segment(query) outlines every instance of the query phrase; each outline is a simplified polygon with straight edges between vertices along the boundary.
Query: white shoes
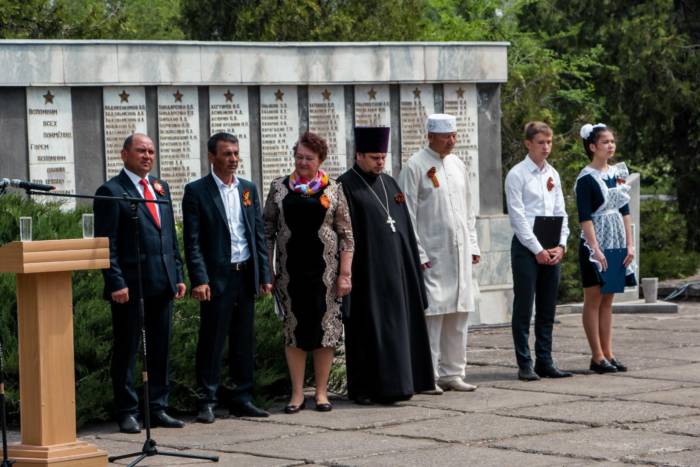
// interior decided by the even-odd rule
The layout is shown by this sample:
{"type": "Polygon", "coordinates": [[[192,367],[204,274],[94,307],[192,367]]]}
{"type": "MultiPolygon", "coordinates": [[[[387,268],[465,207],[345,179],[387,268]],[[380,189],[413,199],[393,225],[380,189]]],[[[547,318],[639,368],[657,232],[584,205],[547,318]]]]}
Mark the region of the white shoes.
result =
{"type": "Polygon", "coordinates": [[[435,384],[435,386],[432,390],[422,391],[421,394],[432,395],[442,395],[444,392],[442,388],[437,384],[435,384]]]}
{"type": "Polygon", "coordinates": [[[460,379],[454,379],[448,381],[440,382],[439,385],[443,390],[451,390],[463,392],[468,392],[475,391],[478,386],[467,383],[460,379]]]}

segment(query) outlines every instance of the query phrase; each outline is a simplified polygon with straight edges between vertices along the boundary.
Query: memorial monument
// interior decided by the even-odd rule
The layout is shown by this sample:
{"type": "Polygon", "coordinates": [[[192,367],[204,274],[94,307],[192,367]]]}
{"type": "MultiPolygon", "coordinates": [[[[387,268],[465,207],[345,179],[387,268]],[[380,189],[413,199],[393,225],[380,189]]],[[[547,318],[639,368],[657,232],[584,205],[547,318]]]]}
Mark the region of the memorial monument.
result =
{"type": "Polygon", "coordinates": [[[352,165],[354,156],[353,124],[391,126],[391,142],[386,171],[398,176],[402,163],[426,141],[425,117],[432,112],[449,112],[458,119],[458,145],[454,151],[469,167],[483,261],[475,270],[481,293],[478,310],[472,317],[473,324],[507,322],[512,301],[509,250],[512,233],[503,210],[500,125],[500,87],[507,79],[507,43],[244,43],[0,40],[0,136],[5,143],[0,147],[0,177],[28,179],[53,185],[65,192],[92,193],[108,177],[115,175],[121,166],[119,154],[124,137],[135,131],[147,133],[156,143],[159,154],[156,174],[170,182],[176,215],[180,216],[180,202],[184,184],[208,172],[205,142],[211,133],[226,130],[239,136],[241,153],[240,176],[254,180],[264,197],[273,178],[292,171],[293,162],[291,148],[301,132],[311,129],[328,139],[330,150],[325,166],[334,177],[352,165]]]}

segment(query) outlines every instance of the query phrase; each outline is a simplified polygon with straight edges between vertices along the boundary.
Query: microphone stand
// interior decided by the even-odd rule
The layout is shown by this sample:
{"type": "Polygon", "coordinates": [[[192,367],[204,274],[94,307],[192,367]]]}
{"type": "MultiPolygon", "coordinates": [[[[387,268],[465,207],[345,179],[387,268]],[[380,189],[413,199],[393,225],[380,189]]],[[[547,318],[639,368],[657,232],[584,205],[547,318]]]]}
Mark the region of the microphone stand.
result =
{"type": "Polygon", "coordinates": [[[147,336],[145,324],[145,318],[141,257],[141,250],[140,223],[137,209],[139,204],[146,203],[153,203],[167,205],[172,210],[172,204],[170,199],[164,200],[147,200],[143,198],[128,197],[126,193],[121,197],[69,194],[38,191],[27,189],[27,195],[43,195],[63,197],[107,200],[113,202],[126,201],[130,203],[134,235],[134,243],[136,248],[137,266],[138,302],[138,311],[141,336],[142,363],[143,369],[142,373],[143,389],[144,417],[143,416],[146,439],[140,451],[114,456],[109,456],[109,462],[132,457],[137,458],[126,467],[133,467],[147,457],[159,455],[184,458],[206,460],[218,462],[219,456],[211,456],[188,454],[176,452],[162,451],[158,450],[156,441],[151,437],[149,386],[147,359],[147,336]]]}

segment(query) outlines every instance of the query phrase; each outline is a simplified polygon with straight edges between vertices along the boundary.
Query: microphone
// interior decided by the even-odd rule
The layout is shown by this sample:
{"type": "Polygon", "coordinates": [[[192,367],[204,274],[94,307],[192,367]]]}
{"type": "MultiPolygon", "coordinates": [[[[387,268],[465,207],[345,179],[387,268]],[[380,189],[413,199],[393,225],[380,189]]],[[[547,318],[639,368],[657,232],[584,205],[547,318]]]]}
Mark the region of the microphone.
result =
{"type": "Polygon", "coordinates": [[[27,190],[47,191],[51,191],[55,189],[55,186],[30,182],[17,179],[11,179],[4,178],[0,180],[0,188],[3,188],[7,186],[10,186],[27,190]]]}

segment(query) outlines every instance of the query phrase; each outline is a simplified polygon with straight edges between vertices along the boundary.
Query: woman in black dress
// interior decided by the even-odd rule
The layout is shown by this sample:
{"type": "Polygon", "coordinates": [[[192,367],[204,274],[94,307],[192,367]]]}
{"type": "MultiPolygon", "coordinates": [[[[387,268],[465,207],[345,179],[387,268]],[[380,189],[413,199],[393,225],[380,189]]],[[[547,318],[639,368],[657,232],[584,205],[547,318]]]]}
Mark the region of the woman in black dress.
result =
{"type": "Polygon", "coordinates": [[[294,146],[295,170],[288,176],[277,178],[272,182],[264,209],[265,230],[270,261],[275,257],[275,292],[278,305],[282,308],[287,361],[292,384],[292,396],[284,412],[295,413],[305,408],[303,385],[307,352],[313,352],[316,391],[316,410],[329,412],[332,408],[327,395],[327,384],[335,348],[342,338],[342,326],[339,299],[350,292],[352,252],[354,246],[348,206],[341,186],[319,169],[327,155],[327,143],[312,132],[306,132],[294,146]]]}

